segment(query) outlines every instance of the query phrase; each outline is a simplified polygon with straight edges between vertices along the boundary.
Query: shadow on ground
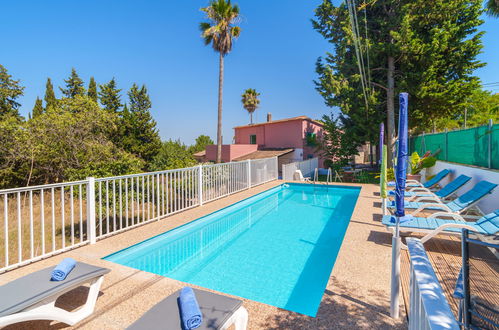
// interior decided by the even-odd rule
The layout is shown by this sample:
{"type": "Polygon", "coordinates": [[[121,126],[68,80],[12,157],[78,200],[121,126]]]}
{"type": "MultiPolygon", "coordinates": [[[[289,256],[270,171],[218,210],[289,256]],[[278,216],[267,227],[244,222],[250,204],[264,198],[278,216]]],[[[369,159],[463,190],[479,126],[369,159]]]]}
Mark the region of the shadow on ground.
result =
{"type": "Polygon", "coordinates": [[[375,231],[371,230],[367,239],[367,240],[373,242],[377,244],[391,246],[391,243],[392,235],[390,232],[386,231],[385,232],[375,231]]]}
{"type": "Polygon", "coordinates": [[[385,293],[375,290],[370,290],[366,296],[358,296],[345,286],[333,280],[334,286],[334,291],[325,290],[322,302],[316,317],[312,317],[292,312],[281,310],[278,314],[268,318],[260,324],[263,328],[274,330],[281,329],[357,329],[361,328],[368,329],[403,329],[407,326],[403,319],[395,324],[389,315],[389,303],[388,298],[385,293]]]}
{"type": "MultiPolygon", "coordinates": [[[[79,307],[84,305],[89,291],[89,287],[85,286],[80,286],[64,294],[57,299],[56,303],[56,307],[62,308],[66,310],[73,311],[79,307]]],[[[47,320],[40,320],[38,321],[29,321],[17,323],[3,328],[1,329],[6,330],[34,329],[50,329],[52,330],[66,328],[69,326],[63,323],[47,320]]],[[[103,295],[103,293],[99,291],[99,297],[103,295]]]]}

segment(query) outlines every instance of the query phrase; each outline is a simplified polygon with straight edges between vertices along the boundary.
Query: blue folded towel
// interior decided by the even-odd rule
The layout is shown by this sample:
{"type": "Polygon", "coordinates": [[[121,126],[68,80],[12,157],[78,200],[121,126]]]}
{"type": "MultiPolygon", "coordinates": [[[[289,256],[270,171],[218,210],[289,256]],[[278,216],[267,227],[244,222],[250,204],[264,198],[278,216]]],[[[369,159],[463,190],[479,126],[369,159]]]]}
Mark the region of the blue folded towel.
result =
{"type": "Polygon", "coordinates": [[[455,285],[455,289],[453,293],[453,296],[458,299],[464,299],[464,289],[463,272],[462,267],[459,273],[458,278],[455,285]]]}
{"type": "Polygon", "coordinates": [[[179,297],[179,301],[181,318],[184,329],[188,330],[197,328],[201,325],[202,321],[202,315],[193,290],[189,287],[185,287],[181,289],[179,297]]]}
{"type": "Polygon", "coordinates": [[[54,268],[51,274],[51,280],[54,281],[60,281],[64,280],[73,269],[75,267],[76,263],[75,259],[69,258],[65,258],[54,268]]]}

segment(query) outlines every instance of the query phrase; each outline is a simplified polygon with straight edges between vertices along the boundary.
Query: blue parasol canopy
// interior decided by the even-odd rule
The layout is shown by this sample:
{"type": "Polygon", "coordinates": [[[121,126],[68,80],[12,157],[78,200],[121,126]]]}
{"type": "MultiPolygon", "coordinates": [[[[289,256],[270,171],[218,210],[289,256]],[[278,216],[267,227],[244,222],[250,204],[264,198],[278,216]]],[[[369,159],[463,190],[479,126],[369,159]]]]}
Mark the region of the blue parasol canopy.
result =
{"type": "Polygon", "coordinates": [[[397,162],[395,178],[396,176],[396,184],[395,201],[396,207],[395,216],[402,217],[405,215],[404,202],[404,198],[406,183],[406,175],[408,155],[408,148],[407,144],[408,140],[408,93],[400,93],[399,98],[399,112],[398,135],[397,162]]]}

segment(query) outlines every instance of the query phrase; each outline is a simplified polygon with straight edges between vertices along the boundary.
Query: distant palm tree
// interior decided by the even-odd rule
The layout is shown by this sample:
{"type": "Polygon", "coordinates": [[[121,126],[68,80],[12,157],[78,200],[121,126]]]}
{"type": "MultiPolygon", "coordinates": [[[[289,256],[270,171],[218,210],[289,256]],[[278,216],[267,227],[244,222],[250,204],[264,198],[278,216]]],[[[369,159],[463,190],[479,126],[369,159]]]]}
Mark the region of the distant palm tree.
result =
{"type": "Polygon", "coordinates": [[[499,0],[488,0],[486,4],[486,11],[489,16],[499,18],[499,0]]]}
{"type": "Polygon", "coordinates": [[[233,39],[240,35],[240,28],[234,25],[238,23],[239,15],[239,7],[236,5],[232,5],[230,0],[213,0],[209,6],[201,9],[206,14],[206,18],[210,21],[200,23],[200,29],[206,45],[212,44],[214,50],[219,53],[219,80],[218,103],[217,145],[217,163],[221,163],[222,139],[222,104],[223,86],[224,64],[223,58],[231,51],[233,43],[233,39]]]}
{"type": "Polygon", "coordinates": [[[250,115],[250,124],[253,124],[253,120],[252,116],[254,111],[259,107],[260,101],[258,97],[261,93],[257,93],[255,89],[246,89],[242,96],[241,102],[243,103],[243,107],[247,110],[250,115]]]}

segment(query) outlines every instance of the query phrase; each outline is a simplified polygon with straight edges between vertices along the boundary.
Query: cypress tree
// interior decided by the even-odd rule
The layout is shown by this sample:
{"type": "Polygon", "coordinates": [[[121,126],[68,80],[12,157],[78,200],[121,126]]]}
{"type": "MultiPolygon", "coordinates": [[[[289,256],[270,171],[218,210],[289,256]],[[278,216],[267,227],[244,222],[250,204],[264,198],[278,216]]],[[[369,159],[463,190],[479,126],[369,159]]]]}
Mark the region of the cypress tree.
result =
{"type": "Polygon", "coordinates": [[[91,99],[95,102],[97,102],[98,98],[97,91],[97,86],[93,76],[92,78],[91,76],[89,83],[87,95],[91,99]]]}
{"type": "Polygon", "coordinates": [[[24,87],[21,86],[19,80],[13,80],[11,75],[9,75],[7,70],[4,66],[0,65],[0,117],[7,115],[13,115],[16,117],[20,118],[18,110],[21,104],[16,101],[17,98],[23,95],[24,87]]]}
{"type": "Polygon", "coordinates": [[[116,88],[116,82],[114,78],[106,84],[100,85],[100,89],[99,94],[100,102],[104,109],[112,113],[117,113],[122,106],[121,102],[121,98],[120,94],[121,90],[116,88]]]}
{"type": "Polygon", "coordinates": [[[44,112],[43,103],[42,105],[42,100],[38,97],[37,96],[33,110],[32,109],[33,118],[35,118],[40,115],[44,112]]]}
{"type": "Polygon", "coordinates": [[[46,105],[46,107],[47,109],[56,105],[57,99],[56,99],[52,83],[50,78],[47,78],[45,95],[44,98],[46,105]]]}
{"type": "MultiPolygon", "coordinates": [[[[122,147],[126,150],[144,159],[148,164],[157,154],[161,146],[161,141],[155,121],[150,114],[151,102],[145,84],[140,88],[134,83],[128,94],[130,107],[125,105],[122,115],[122,147]]],[[[147,165],[146,169],[150,168],[147,165]]]]}
{"type": "Polygon", "coordinates": [[[84,83],[80,77],[78,75],[75,69],[73,67],[69,79],[65,80],[66,88],[60,88],[61,91],[65,96],[69,98],[73,98],[77,95],[84,95],[85,93],[84,83]]]}
{"type": "Polygon", "coordinates": [[[317,61],[316,68],[317,74],[316,87],[329,107],[339,107],[343,115],[351,122],[344,130],[346,135],[357,135],[355,140],[376,142],[378,123],[383,120],[387,123],[388,163],[390,167],[395,138],[395,112],[398,91],[410,93],[411,129],[423,129],[432,126],[432,121],[448,116],[451,111],[461,111],[464,102],[478,85],[478,78],[473,75],[474,70],[484,65],[476,58],[482,47],[482,33],[477,31],[482,22],[480,18],[482,1],[452,0],[435,2],[422,0],[402,1],[379,0],[348,8],[351,2],[341,2],[336,6],[332,0],[323,0],[316,10],[313,26],[331,45],[331,51],[317,61]],[[352,10],[359,17],[358,27],[352,30],[351,21],[352,10]],[[363,84],[367,84],[365,98],[362,89],[363,84]],[[358,37],[354,38],[353,30],[358,30],[358,37]],[[365,77],[364,83],[360,76],[365,77]]]}

